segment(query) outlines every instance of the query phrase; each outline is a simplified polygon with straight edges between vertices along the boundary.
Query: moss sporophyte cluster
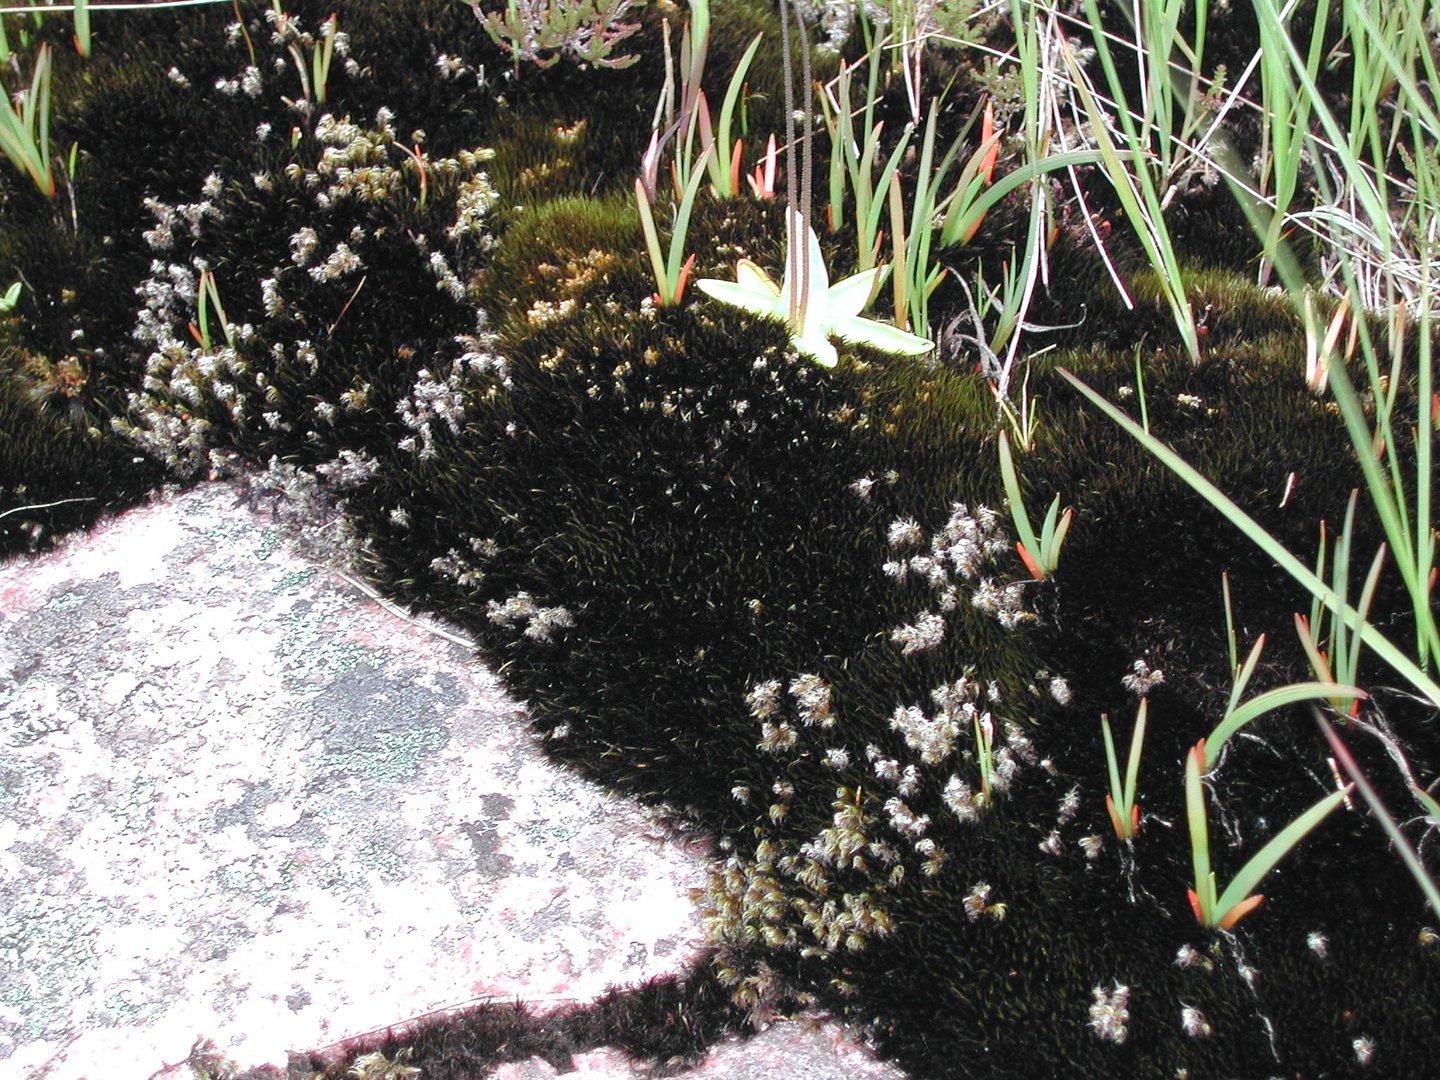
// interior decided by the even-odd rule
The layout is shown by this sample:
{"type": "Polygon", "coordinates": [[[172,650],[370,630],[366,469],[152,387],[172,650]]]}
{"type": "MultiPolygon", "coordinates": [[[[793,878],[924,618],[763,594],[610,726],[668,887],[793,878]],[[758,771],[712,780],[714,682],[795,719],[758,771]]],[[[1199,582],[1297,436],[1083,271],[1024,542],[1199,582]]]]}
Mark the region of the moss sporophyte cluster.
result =
{"type": "MultiPolygon", "coordinates": [[[[290,1075],[469,1076],[510,1057],[612,1044],[667,1067],[699,1058],[711,1040],[811,1006],[832,1012],[915,1077],[1426,1076],[1440,1053],[1440,920],[1366,799],[1390,807],[1422,870],[1436,858],[1428,804],[1440,766],[1425,602],[1433,585],[1428,466],[1433,413],[1426,250],[1404,217],[1389,262],[1341,266],[1325,234],[1283,250],[1271,235],[1276,151],[1236,81],[1260,39],[1291,42],[1311,117],[1340,106],[1361,63],[1377,94],[1406,95],[1423,75],[1356,48],[1372,28],[1398,57],[1411,32],[1335,4],[1328,24],[1257,1],[1130,26],[1128,5],[1090,4],[1079,21],[1041,3],[784,5],[400,2],[276,2],[94,14],[92,56],[74,55],[69,19],[3,20],[19,71],[46,60],[43,141],[38,73],[15,117],[55,183],[53,198],[26,163],[1,175],[0,281],[22,283],[0,328],[0,533],[10,553],[40,547],[163,484],[224,476],[339,507],[349,565],[390,598],[458,624],[518,698],[552,757],[711,836],[704,957],[684,974],[555,1014],[491,1005],[290,1061],[290,1075]],[[1258,161],[1265,207],[1238,201],[1201,161],[1161,161],[1160,142],[1210,121],[1237,172],[1258,161]],[[1126,86],[1086,36],[1097,28],[1144,47],[1144,127],[1102,112],[1126,86]],[[1261,245],[1273,274],[1371,285],[1372,307],[1313,291],[1308,309],[1252,283],[1261,245]],[[1300,558],[1295,576],[1216,511],[1225,492],[1232,519],[1300,558]],[[1183,57],[1204,75],[1183,98],[1152,66],[1183,57]],[[1384,537],[1396,569],[1351,576],[1349,552],[1370,559],[1384,537]],[[1112,423],[1085,394],[1131,411],[1112,423]]],[[[1357,155],[1390,145],[1391,196],[1423,214],[1430,164],[1358,107],[1357,155]]],[[[1294,187],[1323,202],[1334,171],[1301,168],[1294,187]]],[[[408,756],[434,742],[425,728],[392,734],[408,756]]],[[[376,768],[364,748],[334,754],[339,769],[376,768]]],[[[214,1058],[196,1059],[202,1075],[244,1075],[214,1058]]],[[[1395,114],[1430,123],[1421,94],[1395,114]]]]}

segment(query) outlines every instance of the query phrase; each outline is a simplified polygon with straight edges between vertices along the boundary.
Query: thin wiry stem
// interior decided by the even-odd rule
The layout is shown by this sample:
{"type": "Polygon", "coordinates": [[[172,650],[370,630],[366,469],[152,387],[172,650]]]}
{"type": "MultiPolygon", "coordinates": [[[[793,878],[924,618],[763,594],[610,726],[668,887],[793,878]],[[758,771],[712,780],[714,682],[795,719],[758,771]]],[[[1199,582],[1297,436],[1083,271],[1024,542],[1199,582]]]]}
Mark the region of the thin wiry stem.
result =
{"type": "MultiPolygon", "coordinates": [[[[813,85],[810,50],[808,34],[798,8],[794,8],[800,43],[803,87],[802,122],[804,126],[802,134],[802,163],[800,201],[799,210],[803,227],[810,224],[813,174],[813,138],[812,127],[813,105],[812,97],[813,85]]],[[[802,271],[802,296],[808,294],[809,265],[806,257],[802,271]]],[[[808,256],[808,244],[805,250],[808,256]]]]}
{"type": "MultiPolygon", "coordinates": [[[[793,74],[790,63],[790,6],[787,0],[780,0],[780,19],[783,62],[783,96],[785,112],[785,134],[787,213],[786,259],[790,259],[797,243],[802,241],[789,226],[790,214],[797,206],[797,179],[794,164],[795,131],[794,124],[794,95],[793,74]]],[[[795,290],[791,287],[788,299],[787,319],[793,326],[796,322],[798,306],[795,290]]]]}

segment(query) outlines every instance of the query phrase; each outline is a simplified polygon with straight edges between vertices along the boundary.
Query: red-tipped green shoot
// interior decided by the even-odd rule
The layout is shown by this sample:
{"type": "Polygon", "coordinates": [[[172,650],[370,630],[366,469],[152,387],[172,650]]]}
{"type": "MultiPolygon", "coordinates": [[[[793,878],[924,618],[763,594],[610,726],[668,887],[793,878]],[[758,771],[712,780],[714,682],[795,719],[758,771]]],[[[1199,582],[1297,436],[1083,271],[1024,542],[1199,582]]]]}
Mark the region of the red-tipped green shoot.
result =
{"type": "Polygon", "coordinates": [[[1349,785],[1322,798],[1284,828],[1247,861],[1225,889],[1218,896],[1215,875],[1210,865],[1207,816],[1201,776],[1205,767],[1206,743],[1203,739],[1195,744],[1186,759],[1185,794],[1187,820],[1192,848],[1193,887],[1187,890],[1188,899],[1198,921],[1206,927],[1228,930],[1262,903],[1263,896],[1253,893],[1254,888],[1313,828],[1346,799],[1355,784],[1349,785]]]}
{"type": "Polygon", "coordinates": [[[1059,494],[1052,501],[1038,537],[1031,525],[1020,488],[1006,432],[1001,430],[998,436],[998,448],[1002,478],[1018,539],[1017,552],[1034,580],[1042,580],[1055,572],[1060,551],[1073,519],[1073,512],[1067,509],[1062,515],[1059,510],[1060,500],[1059,494]]]}
{"type": "Polygon", "coordinates": [[[662,254],[658,234],[643,178],[636,178],[634,185],[641,224],[657,287],[656,295],[660,306],[673,306],[682,300],[690,263],[685,261],[684,251],[686,235],[696,193],[705,175],[705,164],[711,155],[711,149],[706,149],[701,155],[682,194],[671,237],[667,257],[662,254]]]}
{"type": "Polygon", "coordinates": [[[1106,806],[1117,836],[1122,841],[1131,841],[1139,825],[1140,811],[1136,801],[1138,772],[1147,723],[1148,699],[1141,699],[1133,731],[1123,785],[1121,781],[1119,766],[1108,717],[1101,715],[1102,733],[1106,754],[1110,793],[1106,795],[1106,806]]]}

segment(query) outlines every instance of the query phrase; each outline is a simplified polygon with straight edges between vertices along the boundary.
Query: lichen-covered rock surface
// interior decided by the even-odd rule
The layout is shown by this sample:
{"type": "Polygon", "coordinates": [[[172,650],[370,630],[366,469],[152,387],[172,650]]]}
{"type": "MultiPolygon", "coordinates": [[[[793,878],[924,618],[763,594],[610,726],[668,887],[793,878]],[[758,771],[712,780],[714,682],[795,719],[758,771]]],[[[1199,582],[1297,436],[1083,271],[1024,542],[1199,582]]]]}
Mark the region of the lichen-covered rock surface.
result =
{"type": "MultiPolygon", "coordinates": [[[[918,361],[847,346],[831,371],[795,351],[785,328],[696,297],[659,308],[630,191],[660,87],[660,5],[643,15],[633,68],[516,70],[457,4],[393,4],[346,13],[329,94],[300,93],[303,60],[328,11],[307,2],[286,16],[152,16],[121,33],[68,120],[85,150],[71,216],[7,178],[5,265],[34,276],[10,334],[20,355],[5,392],[35,417],[20,471],[5,474],[7,545],[40,544],[109,500],[75,462],[103,459],[138,492],[159,468],[178,480],[257,468],[340,499],[350,559],[385,595],[458,624],[513,693],[550,756],[710,837],[716,845],[701,903],[708,945],[686,981],[618,995],[552,1028],[677,1064],[709,1037],[809,1004],[858,1024],[881,1053],[919,1077],[1421,1075],[1440,1050],[1440,942],[1414,883],[1360,804],[1336,813],[1263,883],[1264,905],[1228,932],[1203,929],[1185,899],[1192,876],[1181,761],[1222,715],[1231,685],[1219,581],[1228,572],[1243,647],[1262,631],[1274,638],[1254,690],[1300,675],[1298,648],[1278,643],[1303,598],[1172,475],[1082,402],[1055,372],[1070,369],[1113,399],[1145,397],[1149,425],[1294,550],[1311,552],[1319,519],[1337,520],[1359,471],[1340,423],[1301,383],[1304,337],[1287,306],[1242,281],[1240,265],[1197,271],[1190,287],[1206,331],[1198,365],[1180,350],[1154,279],[1132,274],[1135,311],[1123,309],[1080,228],[1058,230],[1044,310],[1054,350],[1032,361],[1028,393],[1042,417],[1021,463],[1031,513],[1060,491],[1076,518],[1055,576],[1035,582],[1017,557],[996,463],[997,413],[957,281],[980,257],[959,249],[931,307],[944,347],[918,361]],[[1100,715],[1127,733],[1140,696],[1149,708],[1137,839],[1121,844],[1110,824],[1100,715]],[[118,146],[100,126],[112,100],[154,117],[118,146]],[[140,166],[147,137],[188,148],[172,170],[140,166]],[[47,438],[64,468],[40,470],[47,438]],[[65,499],[65,514],[21,507],[65,499]],[[146,59],[164,41],[171,68],[146,59]]],[[[1335,783],[1322,743],[1300,711],[1267,715],[1234,740],[1208,782],[1212,845],[1222,879],[1335,783]]],[[[296,1057],[291,1073],[420,1067],[426,1077],[463,1076],[489,1065],[511,1024],[543,1043],[542,1025],[491,1011],[354,1044],[344,1059],[296,1057]]],[[[696,276],[730,277],[737,257],[779,269],[783,210],[775,201],[700,199],[687,237],[696,276]]],[[[1433,712],[1362,667],[1369,711],[1420,778],[1440,769],[1433,712]]],[[[727,75],[757,26],[767,26],[767,86],[779,62],[772,22],[750,3],[718,10],[709,71],[727,75]]],[[[1358,728],[1345,737],[1395,806],[1409,797],[1381,742],[1358,728]]],[[[778,93],[747,98],[751,133],[780,126],[778,93]]],[[[999,206],[975,250],[995,251],[1020,215],[999,206]]],[[[855,269],[843,237],[824,237],[832,281],[855,269]]],[[[966,74],[943,121],[959,130],[974,90],[966,74]]],[[[1376,621],[1398,621],[1389,584],[1377,598],[1376,621]]],[[[931,78],[969,70],[946,53],[931,78]]]]}

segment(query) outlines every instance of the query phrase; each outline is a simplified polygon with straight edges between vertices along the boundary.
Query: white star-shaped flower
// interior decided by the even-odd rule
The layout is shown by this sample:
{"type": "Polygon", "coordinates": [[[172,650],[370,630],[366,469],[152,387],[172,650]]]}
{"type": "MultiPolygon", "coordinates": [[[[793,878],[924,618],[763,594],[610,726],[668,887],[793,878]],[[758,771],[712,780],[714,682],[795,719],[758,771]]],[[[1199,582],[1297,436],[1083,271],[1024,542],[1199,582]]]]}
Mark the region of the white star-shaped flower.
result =
{"type": "Polygon", "coordinates": [[[933,348],[932,342],[886,323],[861,317],[883,268],[872,268],[831,285],[816,234],[793,209],[788,212],[788,239],[784,278],[778,287],[764,270],[749,259],[738,259],[735,282],[714,279],[697,280],[696,287],[715,299],[761,316],[778,318],[790,327],[792,345],[824,367],[834,368],[839,358],[830,336],[890,353],[919,356],[933,348]],[[807,239],[808,277],[801,297],[802,280],[805,276],[798,237],[803,229],[807,239]]]}

